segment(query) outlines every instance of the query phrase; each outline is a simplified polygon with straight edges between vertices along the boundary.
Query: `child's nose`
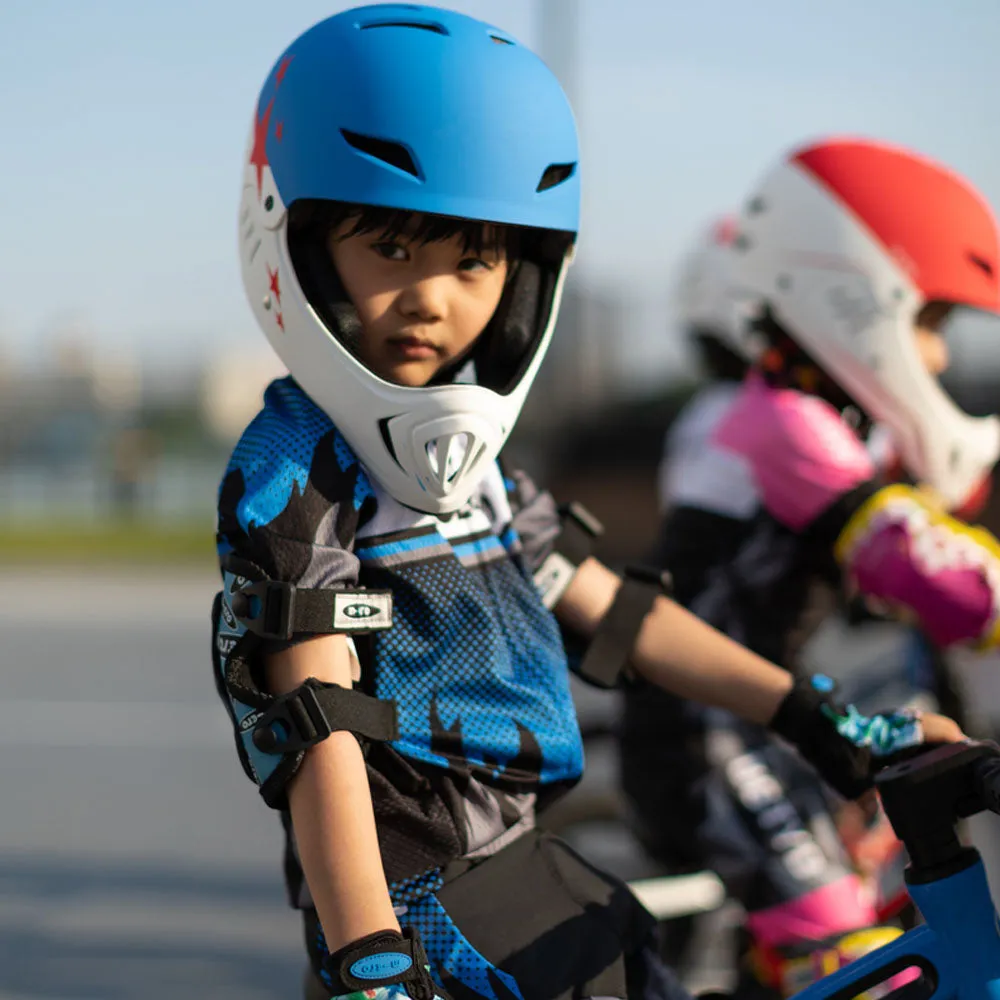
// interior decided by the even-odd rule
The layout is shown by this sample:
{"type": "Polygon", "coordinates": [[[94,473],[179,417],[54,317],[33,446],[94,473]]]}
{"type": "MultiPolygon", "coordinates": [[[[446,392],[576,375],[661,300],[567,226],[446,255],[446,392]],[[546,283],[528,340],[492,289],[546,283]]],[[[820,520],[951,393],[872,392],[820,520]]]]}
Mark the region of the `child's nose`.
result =
{"type": "Polygon", "coordinates": [[[432,322],[440,320],[445,316],[447,309],[447,280],[441,276],[430,276],[414,282],[405,289],[399,298],[399,307],[401,312],[408,317],[417,319],[423,322],[432,322]]]}

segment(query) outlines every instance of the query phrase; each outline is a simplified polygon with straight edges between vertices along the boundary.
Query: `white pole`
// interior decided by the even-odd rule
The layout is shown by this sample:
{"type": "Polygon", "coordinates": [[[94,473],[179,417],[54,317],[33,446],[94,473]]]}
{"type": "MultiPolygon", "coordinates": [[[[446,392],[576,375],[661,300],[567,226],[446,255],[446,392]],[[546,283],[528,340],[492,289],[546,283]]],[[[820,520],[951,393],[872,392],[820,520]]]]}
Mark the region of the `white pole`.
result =
{"type": "Polygon", "coordinates": [[[560,81],[579,119],[578,61],[579,33],[579,11],[582,0],[538,0],[540,23],[541,55],[560,81]]]}

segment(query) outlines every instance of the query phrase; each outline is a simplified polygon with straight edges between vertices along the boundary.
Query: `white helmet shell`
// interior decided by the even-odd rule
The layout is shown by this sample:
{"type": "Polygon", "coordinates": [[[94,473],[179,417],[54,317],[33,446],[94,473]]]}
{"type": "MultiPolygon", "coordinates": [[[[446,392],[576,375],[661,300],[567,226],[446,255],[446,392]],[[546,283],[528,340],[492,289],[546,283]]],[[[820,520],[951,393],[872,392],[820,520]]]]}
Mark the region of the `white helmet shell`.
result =
{"type": "Polygon", "coordinates": [[[901,149],[865,141],[830,141],[800,150],[776,166],[756,188],[740,220],[736,249],[738,282],[771,310],[772,317],[872,418],[890,427],[910,475],[933,487],[950,508],[959,505],[1000,457],[1000,422],[996,417],[974,418],[958,408],[920,359],[913,324],[926,302],[944,301],[997,312],[1000,308],[997,227],[989,208],[963,180],[938,165],[901,149]]]}
{"type": "Polygon", "coordinates": [[[733,246],[738,224],[736,216],[724,216],[714,221],[711,226],[699,233],[696,243],[682,259],[675,288],[676,317],[682,328],[711,336],[742,358],[749,360],[751,354],[744,318],[734,283],[735,264],[733,246]]]}
{"type": "Polygon", "coordinates": [[[394,498],[415,509],[438,514],[452,513],[463,506],[478,486],[512,430],[553,335],[566,269],[573,255],[568,253],[558,279],[546,326],[529,365],[515,387],[506,395],[469,382],[416,388],[394,385],[376,376],[343,345],[311,307],[292,267],[287,240],[287,212],[265,166],[263,170],[262,197],[258,197],[256,167],[247,165],[240,216],[240,256],[243,281],[256,318],[279,357],[305,391],[326,413],[337,414],[337,426],[362,462],[368,474],[394,498]]]}
{"type": "Polygon", "coordinates": [[[244,163],[239,220],[240,259],[245,289],[256,319],[294,379],[335,424],[371,478],[401,503],[436,515],[454,512],[469,500],[510,433],[551,339],[579,217],[579,151],[574,116],[558,80],[538,57],[497,28],[455,12],[412,4],[375,4],[344,11],[318,23],[296,39],[272,68],[258,99],[244,163]],[[544,262],[522,259],[509,279],[494,323],[503,335],[518,325],[518,335],[495,342],[510,349],[501,366],[503,373],[477,371],[478,380],[414,388],[387,383],[362,364],[341,340],[340,321],[319,298],[334,290],[337,305],[353,311],[329,262],[330,279],[317,294],[311,275],[296,273],[299,229],[290,230],[290,214],[314,204],[337,203],[516,227],[545,235],[544,262]]]}

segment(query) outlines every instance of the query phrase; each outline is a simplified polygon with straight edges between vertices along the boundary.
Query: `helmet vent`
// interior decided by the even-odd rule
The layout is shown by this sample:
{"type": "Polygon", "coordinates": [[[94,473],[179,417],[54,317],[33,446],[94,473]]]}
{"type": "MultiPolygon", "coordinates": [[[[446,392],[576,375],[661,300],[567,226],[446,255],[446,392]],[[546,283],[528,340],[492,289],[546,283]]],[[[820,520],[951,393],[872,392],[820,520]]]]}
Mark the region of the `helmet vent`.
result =
{"type": "Polygon", "coordinates": [[[991,279],[994,275],[994,267],[987,259],[969,251],[968,256],[970,262],[983,271],[991,279]]]}
{"type": "Polygon", "coordinates": [[[401,469],[403,468],[398,458],[389,427],[390,422],[396,418],[392,417],[386,417],[379,420],[378,425],[381,437],[386,448],[393,460],[401,469]]]}
{"type": "Polygon", "coordinates": [[[449,33],[443,25],[432,22],[395,20],[391,21],[379,21],[367,23],[360,25],[360,30],[369,30],[381,28],[409,28],[427,31],[441,35],[448,35],[449,33]]]}
{"type": "Polygon", "coordinates": [[[536,189],[536,192],[541,192],[552,188],[561,184],[567,180],[575,173],[576,163],[565,163],[563,164],[550,164],[543,173],[536,189]]]}
{"type": "Polygon", "coordinates": [[[512,46],[515,44],[513,40],[491,33],[489,36],[492,41],[497,44],[512,46]]]}
{"type": "MultiPolygon", "coordinates": [[[[466,431],[442,436],[427,443],[425,449],[429,467],[439,483],[444,486],[454,483],[474,462],[472,450],[476,443],[473,436],[466,431]]],[[[482,447],[476,450],[476,459],[482,452],[482,447]]]]}
{"type": "Polygon", "coordinates": [[[341,129],[341,134],[350,146],[359,152],[370,158],[381,162],[415,177],[420,177],[420,173],[409,150],[403,144],[360,134],[346,129],[341,129]]]}

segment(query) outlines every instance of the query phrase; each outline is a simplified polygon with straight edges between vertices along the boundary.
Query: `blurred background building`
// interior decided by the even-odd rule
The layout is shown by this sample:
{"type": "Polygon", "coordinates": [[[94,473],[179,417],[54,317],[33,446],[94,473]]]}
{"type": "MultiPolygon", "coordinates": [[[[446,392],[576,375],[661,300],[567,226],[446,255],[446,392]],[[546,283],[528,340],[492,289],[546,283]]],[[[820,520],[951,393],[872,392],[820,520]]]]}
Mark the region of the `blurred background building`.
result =
{"type": "MultiPolygon", "coordinates": [[[[4,9],[0,47],[15,78],[30,66],[43,85],[16,93],[0,82],[9,134],[21,137],[4,164],[17,198],[7,207],[0,265],[0,559],[4,535],[57,521],[68,527],[126,521],[189,527],[209,545],[215,490],[231,445],[259,405],[262,388],[280,370],[243,303],[231,233],[238,161],[255,89],[280,43],[341,4],[297,0],[263,33],[250,10],[234,21],[228,0],[199,5],[183,0],[172,15],[112,0],[90,15],[54,0],[4,9]],[[94,38],[91,61],[72,61],[85,38],[94,38]],[[181,29],[196,10],[197,32],[181,29]]],[[[777,0],[751,17],[733,0],[712,13],[596,0],[463,0],[456,7],[503,24],[540,50],[563,82],[579,118],[583,147],[584,227],[555,339],[508,451],[562,496],[580,496],[607,521],[607,559],[636,556],[654,532],[653,474],[665,429],[698,377],[668,310],[675,266],[691,234],[710,217],[735,205],[757,171],[783,148],[819,132],[856,131],[906,143],[953,163],[998,201],[1000,151],[988,132],[973,128],[998,72],[981,40],[988,22],[1000,28],[1000,8],[969,0],[985,29],[972,38],[936,8],[889,0],[877,10],[853,0],[833,14],[777,0]],[[976,87],[966,87],[962,73],[978,73],[976,87]]],[[[965,405],[990,412],[1000,388],[1000,341],[995,326],[981,324],[957,351],[952,386],[965,405]]]]}

